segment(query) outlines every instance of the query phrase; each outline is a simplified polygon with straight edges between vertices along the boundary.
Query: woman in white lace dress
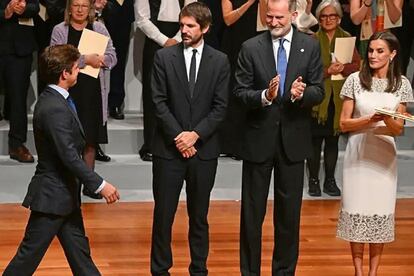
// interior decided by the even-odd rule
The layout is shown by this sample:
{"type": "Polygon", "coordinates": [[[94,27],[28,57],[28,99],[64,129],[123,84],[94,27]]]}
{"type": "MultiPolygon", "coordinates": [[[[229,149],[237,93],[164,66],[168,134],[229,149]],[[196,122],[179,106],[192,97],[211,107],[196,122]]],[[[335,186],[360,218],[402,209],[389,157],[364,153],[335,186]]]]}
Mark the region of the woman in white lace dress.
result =
{"type": "Polygon", "coordinates": [[[410,83],[400,72],[399,62],[399,44],[397,38],[389,32],[379,32],[372,35],[369,41],[368,48],[361,71],[351,74],[346,81],[341,91],[341,96],[344,101],[340,121],[340,127],[343,132],[350,132],[344,160],[342,206],[338,220],[337,237],[350,242],[352,255],[356,276],[363,276],[362,265],[364,243],[369,243],[370,263],[369,276],[376,275],[384,244],[394,240],[394,217],[397,183],[397,170],[396,149],[394,137],[402,133],[404,121],[375,113],[375,108],[385,108],[402,112],[406,112],[406,103],[414,101],[410,83]]]}

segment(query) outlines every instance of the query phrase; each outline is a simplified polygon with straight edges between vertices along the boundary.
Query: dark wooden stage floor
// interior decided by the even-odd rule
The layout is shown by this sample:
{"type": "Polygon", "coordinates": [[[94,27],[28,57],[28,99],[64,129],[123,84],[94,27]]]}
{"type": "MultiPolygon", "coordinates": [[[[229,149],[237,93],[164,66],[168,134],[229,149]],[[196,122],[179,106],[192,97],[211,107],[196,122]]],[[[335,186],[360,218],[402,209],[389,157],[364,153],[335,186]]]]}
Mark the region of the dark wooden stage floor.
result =
{"type": "MultiPolygon", "coordinates": [[[[112,206],[104,204],[85,204],[83,208],[86,228],[91,242],[93,258],[103,275],[149,275],[149,254],[153,203],[119,203],[112,206]]],[[[339,202],[335,200],[315,201],[308,200],[303,203],[301,226],[301,244],[297,275],[309,276],[332,275],[336,276],[353,275],[353,270],[348,243],[335,238],[335,232],[339,202]]],[[[210,226],[210,244],[209,267],[210,275],[239,275],[238,260],[239,202],[232,201],[212,201],[209,218],[210,226]]],[[[397,201],[396,224],[396,241],[385,248],[379,275],[414,275],[414,199],[401,199],[397,201]]],[[[0,204],[0,274],[14,254],[22,236],[29,212],[16,204],[0,204]]],[[[188,275],[187,268],[189,261],[188,246],[186,241],[187,233],[187,222],[185,204],[180,204],[174,227],[174,267],[171,271],[173,275],[188,275]]],[[[42,262],[35,275],[65,276],[71,273],[59,244],[55,240],[42,262]]],[[[263,231],[262,276],[270,275],[270,265],[273,240],[272,219],[272,202],[269,202],[268,211],[263,231]]]]}

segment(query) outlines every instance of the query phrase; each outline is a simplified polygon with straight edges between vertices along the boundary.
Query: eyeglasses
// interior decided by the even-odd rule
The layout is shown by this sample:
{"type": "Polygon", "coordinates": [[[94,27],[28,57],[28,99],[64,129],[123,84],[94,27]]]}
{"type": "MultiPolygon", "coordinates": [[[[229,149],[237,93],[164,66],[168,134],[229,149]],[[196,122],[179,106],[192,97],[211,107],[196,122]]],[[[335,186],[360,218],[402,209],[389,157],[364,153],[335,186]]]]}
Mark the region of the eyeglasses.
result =
{"type": "Polygon", "coordinates": [[[328,20],[326,19],[333,20],[334,20],[338,18],[338,15],[336,14],[323,14],[319,16],[319,18],[322,22],[322,20],[328,20]]]}
{"type": "Polygon", "coordinates": [[[90,6],[88,5],[73,4],[71,5],[74,9],[78,10],[80,9],[85,10],[90,8],[90,6]]]}

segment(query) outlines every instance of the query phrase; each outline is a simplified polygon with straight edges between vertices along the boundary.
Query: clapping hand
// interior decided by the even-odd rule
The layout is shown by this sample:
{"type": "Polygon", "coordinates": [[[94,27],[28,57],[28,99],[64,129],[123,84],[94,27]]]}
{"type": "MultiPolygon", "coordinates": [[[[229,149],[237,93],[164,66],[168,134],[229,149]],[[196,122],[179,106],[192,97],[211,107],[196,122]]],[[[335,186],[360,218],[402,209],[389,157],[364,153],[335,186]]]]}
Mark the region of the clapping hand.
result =
{"type": "Polygon", "coordinates": [[[26,1],[24,0],[18,0],[16,5],[14,7],[14,12],[19,15],[23,14],[24,10],[25,12],[26,5],[26,1]]]}
{"type": "Polygon", "coordinates": [[[278,75],[277,75],[269,82],[269,86],[265,94],[266,98],[268,101],[272,101],[277,97],[278,93],[280,80],[280,76],[278,75]]]}
{"type": "Polygon", "coordinates": [[[293,103],[295,100],[299,100],[302,99],[303,95],[304,92],[306,87],[306,83],[303,82],[302,76],[300,76],[292,83],[291,90],[291,99],[293,103]]]}

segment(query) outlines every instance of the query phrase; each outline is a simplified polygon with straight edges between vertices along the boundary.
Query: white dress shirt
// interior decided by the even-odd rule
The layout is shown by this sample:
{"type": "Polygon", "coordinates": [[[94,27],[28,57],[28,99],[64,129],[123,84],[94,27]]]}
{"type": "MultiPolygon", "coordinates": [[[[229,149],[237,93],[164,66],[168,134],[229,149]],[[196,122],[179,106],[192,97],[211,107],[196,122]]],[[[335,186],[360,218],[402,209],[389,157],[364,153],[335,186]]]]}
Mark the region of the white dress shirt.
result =
{"type": "MultiPolygon", "coordinates": [[[[150,10],[149,0],[136,0],[134,5],[136,21],[137,27],[149,38],[155,41],[158,45],[163,46],[169,38],[160,31],[157,27],[150,19],[151,15],[150,10]]],[[[179,22],[180,5],[178,0],[161,0],[160,10],[158,16],[157,20],[164,22],[179,22]]],[[[176,35],[172,38],[181,43],[181,34],[179,30],[176,35]]],[[[184,5],[197,1],[195,0],[185,0],[184,5]]]]}
{"type": "MultiPolygon", "coordinates": [[[[69,92],[65,89],[57,85],[53,84],[49,84],[48,86],[55,90],[64,97],[65,101],[69,96],[69,92]]],[[[97,194],[103,189],[106,184],[106,182],[104,179],[103,181],[96,191],[94,192],[97,194]]]]}
{"type": "MultiPolygon", "coordinates": [[[[290,31],[284,36],[282,36],[285,40],[283,44],[286,54],[287,61],[289,61],[290,50],[292,41],[293,33],[293,27],[291,27],[290,31]]],[[[276,66],[276,71],[277,69],[277,57],[279,45],[280,40],[282,37],[272,37],[272,42],[274,58],[276,66]]],[[[265,89],[262,93],[262,103],[264,106],[273,104],[272,103],[272,101],[268,101],[265,96],[267,89],[265,89]]]]}
{"type": "Polygon", "coordinates": [[[197,81],[197,77],[201,59],[204,46],[204,41],[202,40],[200,45],[196,48],[190,47],[185,47],[184,50],[185,65],[186,65],[187,78],[189,81],[189,74],[192,56],[193,54],[193,49],[195,49],[197,50],[196,57],[196,79],[197,81]]]}

